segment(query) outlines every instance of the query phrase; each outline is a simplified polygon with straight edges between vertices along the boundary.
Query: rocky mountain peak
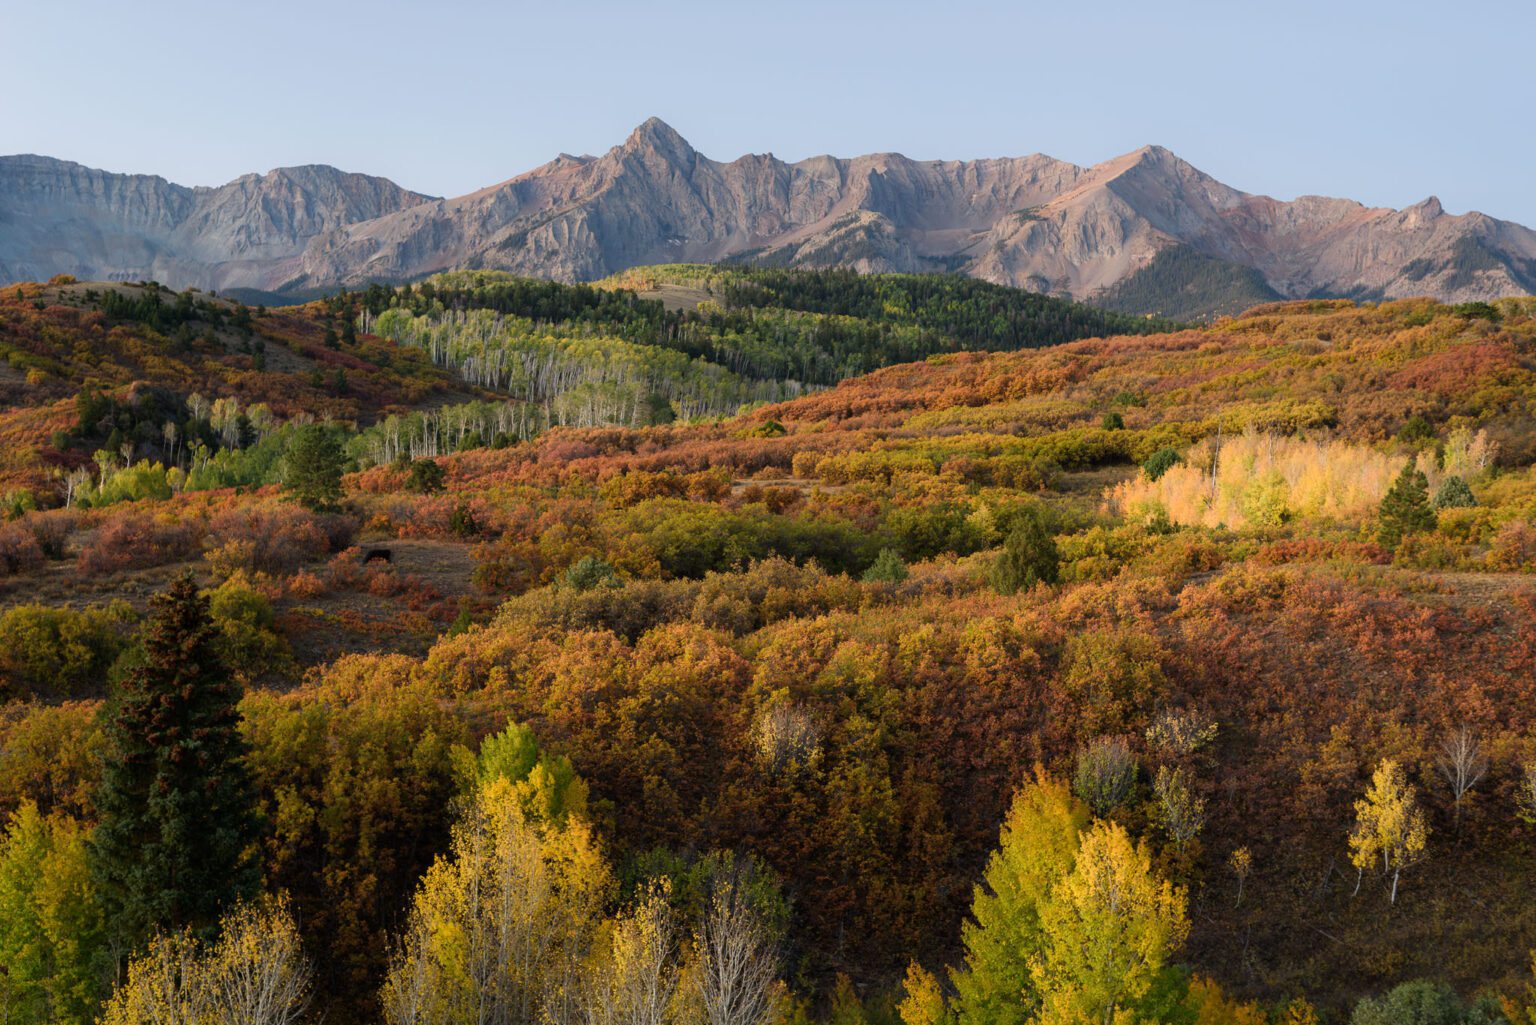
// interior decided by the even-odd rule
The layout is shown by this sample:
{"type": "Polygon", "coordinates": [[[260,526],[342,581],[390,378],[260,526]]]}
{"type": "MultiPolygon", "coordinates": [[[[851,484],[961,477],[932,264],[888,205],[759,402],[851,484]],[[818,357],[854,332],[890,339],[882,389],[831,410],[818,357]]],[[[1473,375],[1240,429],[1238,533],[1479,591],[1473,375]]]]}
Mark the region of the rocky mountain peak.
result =
{"type": "Polygon", "coordinates": [[[497,185],[451,200],[433,199],[385,180],[317,164],[282,168],[210,189],[189,189],[149,176],[116,175],[42,157],[0,157],[0,280],[44,279],[60,271],[93,278],[154,278],[175,286],[321,289],[384,279],[409,280],[453,267],[476,266],[565,280],[598,278],[639,264],[745,258],[792,266],[849,266],[865,271],[959,271],[997,282],[1107,301],[1126,282],[1151,274],[1130,292],[1140,295],[1176,287],[1157,266],[1160,253],[1188,252],[1238,278],[1271,297],[1328,294],[1378,298],[1428,294],[1455,301],[1495,298],[1536,277],[1536,231],[1476,214],[1448,217],[1434,197],[1401,212],[1316,196],[1285,202],[1241,192],[1212,178],[1163,147],[1151,144],[1088,168],[1043,156],[918,162],[890,152],[851,158],[815,157],[790,164],[764,153],[722,163],[704,157],[664,120],[652,117],[602,157],[560,157],[497,185]]]}
{"type": "Polygon", "coordinates": [[[691,144],[662,119],[653,116],[635,128],[627,139],[622,148],[629,151],[642,151],[655,152],[679,162],[688,161],[697,155],[691,144]]]}
{"type": "Polygon", "coordinates": [[[1438,197],[1432,195],[1418,203],[1406,208],[1403,212],[1405,221],[1416,225],[1431,222],[1443,216],[1445,212],[1442,204],[1438,197]]]}

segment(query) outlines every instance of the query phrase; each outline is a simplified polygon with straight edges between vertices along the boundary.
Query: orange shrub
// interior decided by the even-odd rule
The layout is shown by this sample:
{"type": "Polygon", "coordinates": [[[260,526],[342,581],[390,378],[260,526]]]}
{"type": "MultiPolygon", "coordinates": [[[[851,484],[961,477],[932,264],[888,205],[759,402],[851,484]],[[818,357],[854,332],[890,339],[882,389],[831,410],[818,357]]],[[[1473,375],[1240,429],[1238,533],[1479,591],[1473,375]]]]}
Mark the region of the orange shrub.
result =
{"type": "Polygon", "coordinates": [[[1512,520],[1499,528],[1493,539],[1488,558],[1489,565],[1491,569],[1521,571],[1531,569],[1536,562],[1536,526],[1525,520],[1512,520]]]}
{"type": "Polygon", "coordinates": [[[286,580],[286,593],[291,596],[299,598],[313,598],[323,593],[326,589],[325,581],[312,572],[301,570],[286,580]]]}
{"type": "Polygon", "coordinates": [[[324,517],[292,505],[269,505],[220,512],[210,524],[208,561],[220,575],[228,575],[237,570],[278,574],[291,573],[305,563],[323,558],[333,547],[333,538],[327,531],[324,517]]]}
{"type": "Polygon", "coordinates": [[[77,568],[86,575],[104,574],[131,568],[144,568],[184,561],[196,555],[201,537],[200,525],[192,522],[158,518],[145,514],[132,513],[107,520],[98,527],[82,548],[77,560],[77,568]]]}

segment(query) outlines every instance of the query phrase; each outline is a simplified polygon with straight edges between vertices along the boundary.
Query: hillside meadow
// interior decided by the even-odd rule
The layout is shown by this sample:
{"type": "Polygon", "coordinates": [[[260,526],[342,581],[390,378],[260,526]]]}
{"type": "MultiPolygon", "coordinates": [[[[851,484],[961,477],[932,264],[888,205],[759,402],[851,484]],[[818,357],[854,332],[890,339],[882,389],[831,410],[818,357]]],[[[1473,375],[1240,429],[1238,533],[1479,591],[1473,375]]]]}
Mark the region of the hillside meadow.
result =
{"type": "Polygon", "coordinates": [[[666,266],[583,287],[466,273],[267,311],[202,294],[63,281],[1,290],[0,757],[0,993],[14,1022],[224,1021],[254,978],[268,988],[261,1022],[940,1025],[1091,1022],[1517,1022],[1533,1020],[1536,858],[1536,300],[1276,303],[1198,329],[1134,319],[960,279],[666,266]],[[212,880],[198,888],[161,870],[179,859],[212,880]],[[211,1017],[153,1017],[177,1001],[211,1017]]]}

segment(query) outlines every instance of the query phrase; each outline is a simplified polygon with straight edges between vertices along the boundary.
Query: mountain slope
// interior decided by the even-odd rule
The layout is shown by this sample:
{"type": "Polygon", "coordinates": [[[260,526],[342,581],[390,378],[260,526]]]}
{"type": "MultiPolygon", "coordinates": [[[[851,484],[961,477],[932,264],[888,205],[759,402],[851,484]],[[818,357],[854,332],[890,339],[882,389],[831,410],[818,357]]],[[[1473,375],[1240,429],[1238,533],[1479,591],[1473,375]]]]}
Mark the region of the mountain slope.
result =
{"type": "Polygon", "coordinates": [[[51,158],[28,155],[0,158],[0,280],[43,280],[62,272],[84,279],[138,280],[155,279],[181,286],[215,288],[264,282],[283,261],[297,256],[311,239],[324,231],[418,205],[429,199],[386,180],[318,165],[276,169],[264,175],[249,174],[216,188],[187,188],[154,176],[114,174],[51,158]]]}
{"type": "MultiPolygon", "coordinates": [[[[1488,299],[1536,290],[1536,231],[1478,213],[1448,215],[1434,198],[1400,211],[1315,196],[1284,202],[1231,189],[1161,147],[1150,146],[1086,169],[1045,155],[965,161],[914,161],[895,153],[784,162],[770,155],[747,155],[725,164],[705,157],[665,123],[652,118],[603,156],[567,156],[479,192],[447,200],[420,196],[378,179],[317,167],[284,169],[210,189],[185,189],[156,178],[114,175],[37,157],[0,158],[0,278],[44,278],[56,272],[122,279],[155,276],[174,284],[298,291],[379,280],[410,280],[452,268],[484,268],[565,280],[589,280],[650,263],[742,261],[782,266],[847,266],[863,271],[960,271],[986,280],[1093,300],[1126,294],[1109,291],[1176,247],[1229,266],[1232,280],[1258,279],[1247,290],[1287,297],[1488,299]]],[[[1228,310],[1181,295],[1153,294],[1143,312],[1177,308],[1197,317],[1228,310]]]]}

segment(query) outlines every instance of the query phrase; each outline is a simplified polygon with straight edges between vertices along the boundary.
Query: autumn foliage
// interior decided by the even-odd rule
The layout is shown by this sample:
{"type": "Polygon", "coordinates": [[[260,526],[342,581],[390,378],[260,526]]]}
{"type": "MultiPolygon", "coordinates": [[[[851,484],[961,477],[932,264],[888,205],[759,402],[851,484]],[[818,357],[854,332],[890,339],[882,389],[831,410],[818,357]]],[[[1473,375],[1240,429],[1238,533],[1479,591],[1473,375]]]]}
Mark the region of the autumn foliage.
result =
{"type": "MultiPolygon", "coordinates": [[[[1019,353],[945,351],[732,416],[483,435],[487,409],[442,413],[448,401],[504,402],[434,368],[428,355],[363,332],[326,346],[356,296],[254,317],[269,362],[197,338],[179,350],[155,332],[30,287],[0,301],[6,359],[45,376],[34,401],[0,412],[0,439],[15,441],[0,532],[0,807],[37,862],[68,879],[74,842],[97,825],[108,686],[134,673],[149,596],[189,569],[211,602],[210,646],[249,689],[239,705],[264,887],[288,903],[240,905],[231,935],[270,935],[305,953],[272,966],[332,1022],[400,1020],[428,990],[450,1020],[492,989],[497,1007],[569,1022],[634,1004],[639,978],[672,993],[654,1025],[708,1019],[708,947],[724,935],[773,956],[753,1004],[763,1017],[965,1025],[1134,1020],[1255,1023],[1342,1020],[1362,995],[1390,1009],[1398,984],[1435,976],[1464,997],[1523,994],[1536,937],[1530,833],[1536,812],[1536,391],[1532,302],[1502,301],[1490,321],[1427,302],[1278,304],[1198,330],[1077,341],[1019,353]],[[339,490],[307,509],[276,467],[309,416],[348,460],[339,490]],[[166,488],[108,503],[75,500],[143,460],[151,445],[166,488]],[[547,944],[516,979],[483,954],[533,922],[547,944]],[[719,888],[726,877],[771,895],[747,925],[719,888]],[[514,895],[540,888],[550,901],[506,919],[514,895]],[[405,417],[437,439],[412,463],[405,417]],[[87,380],[110,398],[87,398],[89,446],[74,411],[87,380]],[[345,394],[311,377],[345,370],[345,394]],[[1447,775],[1448,742],[1472,761],[1447,775]]],[[[158,973],[248,964],[213,940],[169,932],[125,961],[116,1014],[158,973]]],[[[627,300],[565,296],[583,309],[627,309],[627,300]]]]}

